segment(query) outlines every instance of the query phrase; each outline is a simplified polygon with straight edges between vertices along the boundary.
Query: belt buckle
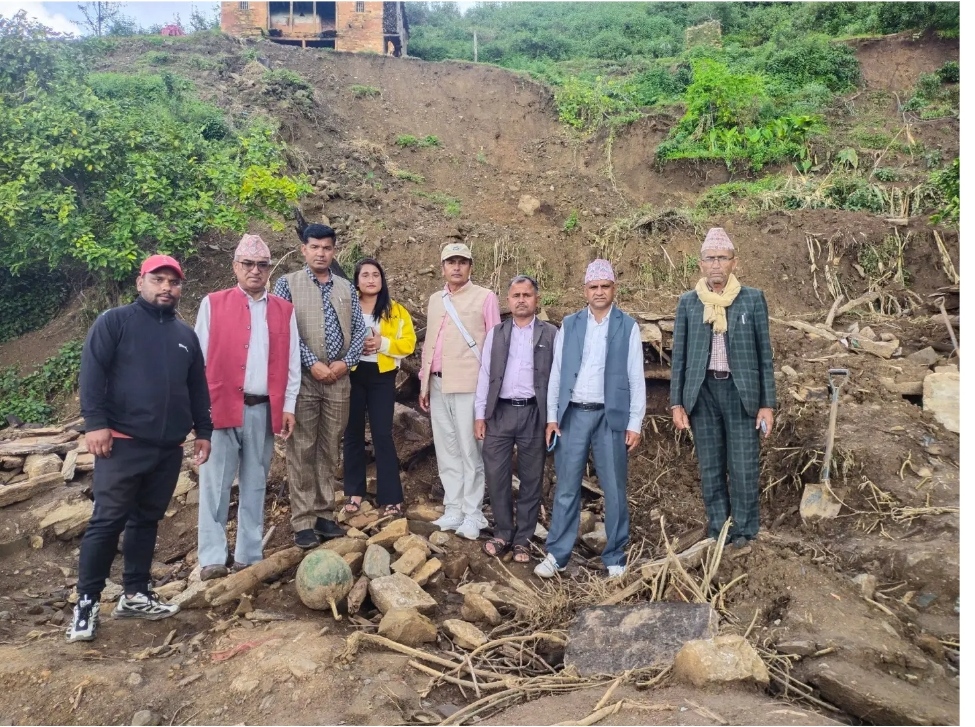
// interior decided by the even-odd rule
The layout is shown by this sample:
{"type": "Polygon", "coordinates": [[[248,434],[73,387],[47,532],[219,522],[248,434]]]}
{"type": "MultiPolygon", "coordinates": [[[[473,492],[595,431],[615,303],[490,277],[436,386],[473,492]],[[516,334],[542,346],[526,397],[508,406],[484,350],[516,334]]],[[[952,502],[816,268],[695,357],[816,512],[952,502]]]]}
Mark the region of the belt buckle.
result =
{"type": "Polygon", "coordinates": [[[712,376],[717,380],[725,380],[731,377],[731,371],[712,371],[712,376]]]}
{"type": "Polygon", "coordinates": [[[512,406],[517,407],[524,407],[528,405],[528,400],[523,398],[517,399],[511,399],[510,402],[512,406]]]}

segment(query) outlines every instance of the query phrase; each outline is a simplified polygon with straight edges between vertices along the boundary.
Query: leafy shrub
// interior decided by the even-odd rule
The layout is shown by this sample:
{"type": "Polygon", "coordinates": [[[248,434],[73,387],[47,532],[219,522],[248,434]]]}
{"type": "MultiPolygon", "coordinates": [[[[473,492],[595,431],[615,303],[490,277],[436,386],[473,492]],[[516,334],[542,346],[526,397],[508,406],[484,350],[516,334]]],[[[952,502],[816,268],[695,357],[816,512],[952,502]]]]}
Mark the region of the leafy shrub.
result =
{"type": "Polygon", "coordinates": [[[830,42],[826,36],[814,35],[791,41],[784,47],[772,51],[765,62],[763,70],[771,76],[775,76],[795,87],[814,82],[824,84],[831,92],[843,92],[855,86],[860,81],[860,65],[853,49],[845,45],[830,42]]]}
{"type": "Polygon", "coordinates": [[[53,412],[52,403],[57,396],[73,391],[77,387],[79,374],[83,341],[75,340],[67,343],[61,348],[56,356],[48,358],[39,369],[21,378],[14,367],[0,370],[0,420],[12,415],[26,422],[37,423],[49,423],[53,412]]]}
{"type": "Polygon", "coordinates": [[[42,266],[22,270],[19,275],[14,276],[7,270],[0,268],[0,342],[6,341],[43,326],[51,319],[67,298],[69,290],[65,277],[61,273],[45,270],[42,266]]]}
{"type": "Polygon", "coordinates": [[[174,58],[170,53],[162,51],[148,51],[141,58],[142,62],[148,65],[168,65],[174,62],[174,58]]]}
{"type": "Polygon", "coordinates": [[[578,214],[577,210],[572,210],[572,211],[568,218],[564,221],[563,228],[565,232],[570,232],[577,228],[579,224],[578,218],[578,214]]]}
{"type": "Polygon", "coordinates": [[[289,97],[297,91],[305,91],[310,93],[313,89],[311,85],[299,74],[289,69],[283,68],[265,71],[261,79],[264,86],[265,93],[278,97],[289,97]]]}
{"type": "Polygon", "coordinates": [[[406,170],[397,170],[394,175],[399,179],[413,182],[421,185],[424,181],[424,177],[417,173],[410,172],[406,170]]]}
{"type": "Polygon", "coordinates": [[[956,61],[948,61],[942,66],[936,72],[942,83],[949,84],[955,84],[960,82],[960,64],[956,61]]]}
{"type": "Polygon", "coordinates": [[[20,72],[34,45],[29,25],[0,25],[0,150],[0,266],[13,274],[43,268],[66,268],[71,262],[106,279],[123,279],[149,250],[184,255],[193,253],[195,239],[208,230],[241,231],[256,218],[281,226],[274,216],[286,214],[301,194],[312,191],[307,183],[286,176],[282,145],[274,140],[274,128],[266,121],[255,117],[243,127],[231,130],[220,110],[195,99],[191,82],[167,72],[159,74],[89,74],[73,45],[50,44],[59,54],[50,65],[46,48],[38,65],[48,76],[20,72]]]}
{"type": "Polygon", "coordinates": [[[395,142],[397,146],[405,148],[435,147],[440,146],[440,142],[439,138],[433,135],[429,135],[421,139],[415,136],[406,134],[398,136],[395,142]]]}
{"type": "Polygon", "coordinates": [[[933,172],[929,177],[929,182],[936,190],[941,200],[939,209],[931,218],[932,223],[937,224],[942,222],[957,225],[959,221],[960,211],[960,161],[957,157],[949,166],[944,169],[933,172]]]}
{"type": "Polygon", "coordinates": [[[456,217],[461,214],[461,204],[460,200],[440,192],[429,193],[429,192],[418,191],[414,194],[422,198],[428,199],[437,204],[443,205],[442,210],[443,214],[449,218],[456,217]]]}
{"type": "Polygon", "coordinates": [[[893,182],[898,180],[900,176],[896,170],[885,167],[879,167],[873,171],[873,175],[878,181],[885,182],[893,182]]]}

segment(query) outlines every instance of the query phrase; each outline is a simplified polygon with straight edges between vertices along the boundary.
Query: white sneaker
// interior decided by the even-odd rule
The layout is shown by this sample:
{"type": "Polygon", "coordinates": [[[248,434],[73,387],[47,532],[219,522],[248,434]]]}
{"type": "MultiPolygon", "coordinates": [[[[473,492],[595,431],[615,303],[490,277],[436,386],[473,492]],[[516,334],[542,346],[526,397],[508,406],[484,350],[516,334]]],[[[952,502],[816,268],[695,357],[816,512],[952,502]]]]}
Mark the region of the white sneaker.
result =
{"type": "Polygon", "coordinates": [[[464,522],[464,518],[463,514],[458,512],[459,513],[446,513],[432,523],[441,530],[448,531],[456,531],[464,522]]]}
{"type": "Polygon", "coordinates": [[[168,604],[161,601],[156,593],[150,590],[146,593],[139,592],[130,598],[123,593],[120,598],[112,614],[114,618],[139,618],[149,620],[158,620],[170,617],[179,612],[180,608],[178,604],[168,604]]]}
{"type": "Polygon", "coordinates": [[[563,567],[559,567],[557,562],[554,556],[548,553],[544,559],[534,568],[534,574],[542,578],[552,578],[558,573],[562,572],[566,569],[563,567]]]}
{"type": "MultiPolygon", "coordinates": [[[[477,540],[480,534],[481,527],[479,525],[476,518],[469,517],[465,517],[461,525],[456,530],[456,534],[461,537],[471,540],[477,540]]],[[[483,515],[481,519],[483,520],[483,515]]]]}
{"type": "Polygon", "coordinates": [[[626,570],[626,565],[612,565],[607,568],[609,578],[615,578],[620,577],[625,574],[626,570]]]}
{"type": "Polygon", "coordinates": [[[481,530],[488,528],[488,521],[480,510],[475,515],[466,517],[473,520],[474,524],[481,530]]]}

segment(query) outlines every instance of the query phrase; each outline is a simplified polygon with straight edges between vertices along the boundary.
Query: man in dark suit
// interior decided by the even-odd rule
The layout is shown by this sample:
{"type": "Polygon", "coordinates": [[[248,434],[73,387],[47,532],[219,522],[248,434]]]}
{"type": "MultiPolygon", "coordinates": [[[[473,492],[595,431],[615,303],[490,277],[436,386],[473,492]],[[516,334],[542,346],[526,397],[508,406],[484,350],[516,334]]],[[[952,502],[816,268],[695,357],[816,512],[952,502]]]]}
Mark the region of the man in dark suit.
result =
{"type": "Polygon", "coordinates": [[[742,548],[757,535],[759,524],[759,467],[760,431],[767,437],[771,431],[776,398],[766,299],[760,290],[739,285],[734,273],[738,262],[733,244],[723,228],[711,228],[701,248],[700,266],[703,276],[694,290],[681,295],[677,309],[673,345],[671,395],[673,423],[678,430],[693,429],[710,536],[717,538],[729,514],[733,520],[728,535],[734,547],[742,548]]]}

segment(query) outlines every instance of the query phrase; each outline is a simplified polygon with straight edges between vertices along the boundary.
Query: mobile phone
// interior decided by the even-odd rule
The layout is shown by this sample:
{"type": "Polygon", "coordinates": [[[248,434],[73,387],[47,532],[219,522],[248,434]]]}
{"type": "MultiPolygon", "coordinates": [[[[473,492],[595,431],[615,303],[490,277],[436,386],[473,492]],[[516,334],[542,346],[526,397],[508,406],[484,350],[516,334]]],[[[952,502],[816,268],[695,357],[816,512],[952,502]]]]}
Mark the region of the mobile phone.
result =
{"type": "Polygon", "coordinates": [[[554,450],[558,442],[559,437],[558,433],[553,433],[552,441],[547,447],[547,451],[550,452],[554,450]]]}
{"type": "Polygon", "coordinates": [[[760,429],[763,434],[763,435],[767,435],[768,431],[768,428],[765,420],[763,419],[760,423],[760,429]]]}

